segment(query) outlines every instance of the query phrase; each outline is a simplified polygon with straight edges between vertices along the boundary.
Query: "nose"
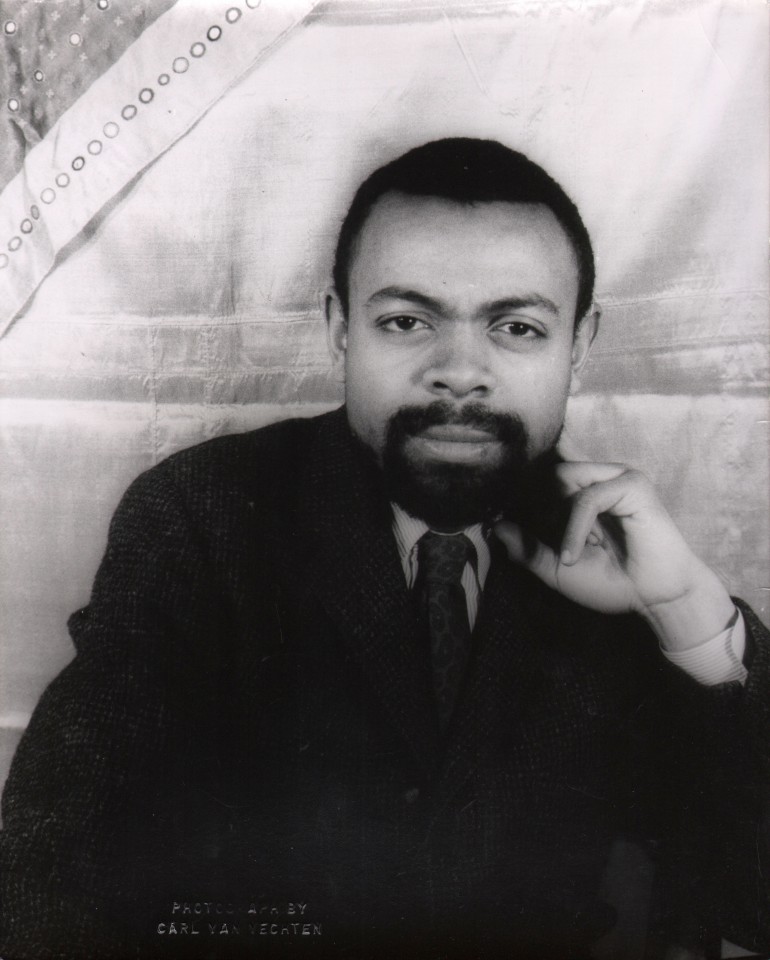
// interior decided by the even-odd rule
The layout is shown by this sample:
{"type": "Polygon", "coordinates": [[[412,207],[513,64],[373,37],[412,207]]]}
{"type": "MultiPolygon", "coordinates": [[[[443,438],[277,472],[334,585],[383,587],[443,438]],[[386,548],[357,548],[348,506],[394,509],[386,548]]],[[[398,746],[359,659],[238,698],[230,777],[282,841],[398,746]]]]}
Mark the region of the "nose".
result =
{"type": "Polygon", "coordinates": [[[481,398],[486,397],[493,391],[494,377],[488,362],[487,343],[484,332],[462,324],[452,324],[450,329],[443,331],[424,372],[424,384],[431,393],[443,399],[481,398]]]}

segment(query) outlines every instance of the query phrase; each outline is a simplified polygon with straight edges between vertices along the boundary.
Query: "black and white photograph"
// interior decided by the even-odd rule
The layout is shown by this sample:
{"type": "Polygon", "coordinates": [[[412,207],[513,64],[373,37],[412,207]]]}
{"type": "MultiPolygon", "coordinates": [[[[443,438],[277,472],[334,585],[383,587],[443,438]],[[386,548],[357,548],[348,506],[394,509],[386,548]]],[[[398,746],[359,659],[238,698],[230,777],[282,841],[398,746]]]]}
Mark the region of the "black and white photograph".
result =
{"type": "Polygon", "coordinates": [[[766,251],[770,229],[770,5],[751,0],[0,0],[0,960],[712,960],[770,957],[770,278],[766,251]]]}

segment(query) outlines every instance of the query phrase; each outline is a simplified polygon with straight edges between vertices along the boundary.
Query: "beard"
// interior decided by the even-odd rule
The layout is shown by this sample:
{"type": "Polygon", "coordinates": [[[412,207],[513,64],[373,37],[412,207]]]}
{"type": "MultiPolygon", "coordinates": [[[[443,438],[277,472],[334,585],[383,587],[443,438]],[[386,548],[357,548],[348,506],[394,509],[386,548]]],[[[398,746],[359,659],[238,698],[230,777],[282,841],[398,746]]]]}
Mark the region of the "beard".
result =
{"type": "Polygon", "coordinates": [[[547,450],[533,457],[528,453],[529,437],[522,421],[516,414],[504,414],[491,411],[481,402],[470,402],[459,408],[445,401],[436,401],[426,406],[413,406],[400,408],[388,421],[381,461],[381,475],[386,495],[409,513],[436,529],[457,530],[478,523],[492,521],[501,515],[526,522],[533,506],[552,485],[553,465],[558,459],[555,448],[560,429],[547,450]],[[409,441],[430,428],[445,425],[459,425],[484,431],[499,444],[499,455],[489,462],[468,464],[410,456],[409,441]]]}

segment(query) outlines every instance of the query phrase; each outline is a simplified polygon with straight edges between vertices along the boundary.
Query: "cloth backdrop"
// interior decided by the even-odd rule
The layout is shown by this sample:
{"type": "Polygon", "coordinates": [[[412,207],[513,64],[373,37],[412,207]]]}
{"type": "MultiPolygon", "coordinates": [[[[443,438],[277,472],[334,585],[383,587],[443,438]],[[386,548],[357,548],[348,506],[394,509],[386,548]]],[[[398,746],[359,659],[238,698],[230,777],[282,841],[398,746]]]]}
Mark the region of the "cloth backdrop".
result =
{"type": "Polygon", "coordinates": [[[542,162],[576,199],[595,242],[603,328],[579,395],[571,401],[566,439],[584,457],[627,461],[650,474],[694,548],[766,618],[768,609],[767,92],[767,5],[761,0],[419,0],[176,0],[3,0],[0,6],[0,227],[1,527],[0,776],[44,686],[72,656],[65,618],[87,601],[112,511],[130,480],[175,450],[226,432],[243,431],[283,417],[314,414],[341,402],[341,388],[329,375],[320,303],[341,218],[357,184],[373,167],[426,140],[455,134],[497,138],[542,162]]]}

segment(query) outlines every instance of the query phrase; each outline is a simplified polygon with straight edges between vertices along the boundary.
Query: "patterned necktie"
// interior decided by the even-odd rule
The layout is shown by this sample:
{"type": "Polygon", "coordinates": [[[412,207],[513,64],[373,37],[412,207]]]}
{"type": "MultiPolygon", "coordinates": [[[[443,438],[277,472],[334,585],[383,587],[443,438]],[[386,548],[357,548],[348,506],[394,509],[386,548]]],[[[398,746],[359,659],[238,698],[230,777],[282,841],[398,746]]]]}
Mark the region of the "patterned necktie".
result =
{"type": "Polygon", "coordinates": [[[418,584],[420,604],[426,621],[430,640],[433,681],[440,722],[444,729],[451,716],[467,664],[470,647],[470,633],[465,592],[460,581],[465,566],[475,553],[473,545],[464,534],[442,535],[429,531],[418,541],[418,584]]]}

